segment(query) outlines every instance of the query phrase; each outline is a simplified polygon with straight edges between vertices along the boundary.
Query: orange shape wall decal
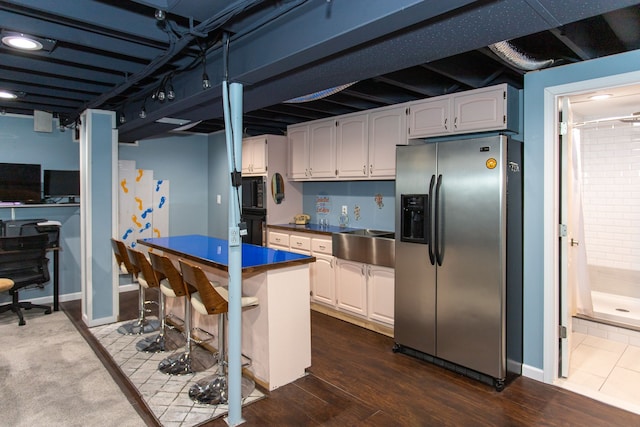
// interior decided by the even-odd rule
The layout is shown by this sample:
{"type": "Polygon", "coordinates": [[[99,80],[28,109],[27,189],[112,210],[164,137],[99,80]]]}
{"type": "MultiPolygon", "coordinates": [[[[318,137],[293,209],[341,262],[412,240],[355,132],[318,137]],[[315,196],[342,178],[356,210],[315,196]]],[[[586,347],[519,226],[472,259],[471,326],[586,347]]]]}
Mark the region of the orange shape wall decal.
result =
{"type": "Polygon", "coordinates": [[[126,178],[120,182],[121,187],[123,190],[125,194],[127,194],[129,190],[128,191],[126,178]]]}
{"type": "Polygon", "coordinates": [[[138,169],[138,176],[136,178],[136,182],[140,182],[141,179],[144,174],[144,171],[142,169],[138,169]]]}
{"type": "Polygon", "coordinates": [[[142,223],[138,221],[137,217],[134,213],[134,215],[132,215],[132,220],[137,227],[142,227],[142,223]]]}
{"type": "Polygon", "coordinates": [[[138,210],[140,210],[140,212],[143,208],[143,204],[142,199],[138,198],[140,197],[135,197],[134,199],[138,204],[138,210]]]}

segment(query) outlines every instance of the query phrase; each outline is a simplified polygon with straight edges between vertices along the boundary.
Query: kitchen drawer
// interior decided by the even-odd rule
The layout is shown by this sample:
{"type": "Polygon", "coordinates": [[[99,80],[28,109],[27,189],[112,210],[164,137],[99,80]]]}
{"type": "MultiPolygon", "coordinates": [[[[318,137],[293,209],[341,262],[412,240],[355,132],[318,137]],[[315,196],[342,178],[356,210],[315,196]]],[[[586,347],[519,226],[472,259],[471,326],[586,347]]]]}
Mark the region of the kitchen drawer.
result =
{"type": "Polygon", "coordinates": [[[268,243],[269,245],[273,245],[289,247],[289,235],[284,233],[280,233],[271,231],[269,233],[269,238],[268,243]]]}
{"type": "Polygon", "coordinates": [[[313,253],[321,253],[325,254],[332,255],[332,240],[325,239],[321,239],[313,238],[311,244],[311,249],[313,253]]]}
{"type": "Polygon", "coordinates": [[[289,240],[290,244],[290,248],[293,250],[294,249],[306,251],[310,251],[311,247],[311,238],[307,237],[295,235],[291,235],[289,240]]]}

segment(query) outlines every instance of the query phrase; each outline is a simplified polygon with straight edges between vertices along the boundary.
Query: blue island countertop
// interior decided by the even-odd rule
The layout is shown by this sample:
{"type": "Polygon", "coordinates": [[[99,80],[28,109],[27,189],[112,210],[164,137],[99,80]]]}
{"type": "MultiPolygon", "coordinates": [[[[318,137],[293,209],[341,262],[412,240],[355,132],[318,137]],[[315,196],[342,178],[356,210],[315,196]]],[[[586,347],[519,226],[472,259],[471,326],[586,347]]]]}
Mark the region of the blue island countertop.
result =
{"type": "MultiPolygon", "coordinates": [[[[205,264],[228,272],[228,244],[227,240],[201,235],[182,235],[178,236],[139,239],[137,243],[180,257],[205,264]]],[[[314,262],[316,257],[242,243],[242,272],[256,272],[287,267],[314,262]]]]}

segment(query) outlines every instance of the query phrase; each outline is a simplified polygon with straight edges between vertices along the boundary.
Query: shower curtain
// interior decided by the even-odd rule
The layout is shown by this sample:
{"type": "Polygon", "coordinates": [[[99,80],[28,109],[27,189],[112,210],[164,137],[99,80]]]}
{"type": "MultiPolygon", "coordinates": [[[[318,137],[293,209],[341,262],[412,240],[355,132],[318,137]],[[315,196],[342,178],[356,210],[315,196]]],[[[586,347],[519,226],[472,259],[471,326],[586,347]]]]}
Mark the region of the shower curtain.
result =
{"type": "Polygon", "coordinates": [[[584,223],[582,201],[582,174],[580,146],[580,129],[574,128],[571,140],[571,184],[570,215],[572,234],[572,239],[577,241],[577,246],[572,245],[569,257],[569,267],[571,272],[570,276],[574,281],[572,288],[574,289],[574,306],[578,314],[593,316],[593,308],[591,294],[591,289],[587,265],[586,244],[584,232],[584,223]]]}

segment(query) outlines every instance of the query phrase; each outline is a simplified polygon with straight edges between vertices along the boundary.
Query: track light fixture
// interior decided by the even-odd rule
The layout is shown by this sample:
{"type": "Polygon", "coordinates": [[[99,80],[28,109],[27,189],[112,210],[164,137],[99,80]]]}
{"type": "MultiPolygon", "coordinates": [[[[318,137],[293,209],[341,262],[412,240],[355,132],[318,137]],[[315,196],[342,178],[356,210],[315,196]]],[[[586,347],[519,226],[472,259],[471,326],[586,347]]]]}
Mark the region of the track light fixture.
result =
{"type": "Polygon", "coordinates": [[[142,119],[146,118],[147,114],[146,112],[146,108],[143,106],[140,111],[139,113],[139,117],[142,119]]]}
{"type": "Polygon", "coordinates": [[[204,51],[203,50],[202,55],[203,72],[202,77],[202,86],[204,90],[211,88],[211,83],[209,79],[208,75],[206,71],[206,52],[204,51]]]}
{"type": "Polygon", "coordinates": [[[126,122],[126,117],[124,113],[125,112],[121,112],[119,119],[119,121],[122,125],[123,124],[126,122]]]}
{"type": "Polygon", "coordinates": [[[165,20],[166,16],[166,12],[160,9],[156,9],[155,13],[154,14],[155,18],[159,21],[161,21],[165,20]]]}

